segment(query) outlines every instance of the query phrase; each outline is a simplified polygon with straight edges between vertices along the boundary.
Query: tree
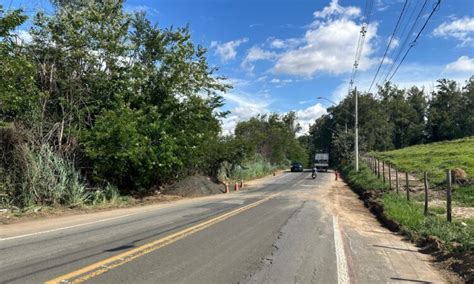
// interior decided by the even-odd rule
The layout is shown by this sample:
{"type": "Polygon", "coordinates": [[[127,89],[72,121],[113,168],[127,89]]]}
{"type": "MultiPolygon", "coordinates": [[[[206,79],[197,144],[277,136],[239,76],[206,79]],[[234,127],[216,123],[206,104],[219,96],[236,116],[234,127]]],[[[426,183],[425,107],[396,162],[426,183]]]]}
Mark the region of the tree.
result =
{"type": "Polygon", "coordinates": [[[463,98],[462,93],[458,85],[455,81],[445,79],[437,80],[438,84],[436,90],[432,92],[432,96],[428,110],[428,120],[427,127],[431,142],[432,141],[450,140],[463,137],[464,135],[462,128],[463,116],[459,115],[463,110],[463,98]]]}
{"type": "Polygon", "coordinates": [[[21,9],[5,12],[0,4],[0,102],[0,122],[19,122],[30,123],[33,115],[34,116],[39,94],[35,84],[35,67],[30,57],[25,51],[26,47],[13,31],[27,20],[27,16],[23,15],[23,11],[21,9]]]}

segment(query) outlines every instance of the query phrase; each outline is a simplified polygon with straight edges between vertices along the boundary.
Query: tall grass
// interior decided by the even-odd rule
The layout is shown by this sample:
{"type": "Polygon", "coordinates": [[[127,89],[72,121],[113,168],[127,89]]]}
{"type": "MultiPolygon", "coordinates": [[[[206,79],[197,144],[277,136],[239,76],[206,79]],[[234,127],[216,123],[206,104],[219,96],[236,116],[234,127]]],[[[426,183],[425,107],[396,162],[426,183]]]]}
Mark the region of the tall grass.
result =
{"type": "Polygon", "coordinates": [[[236,167],[231,173],[230,178],[239,180],[243,179],[244,180],[249,180],[266,176],[278,170],[289,167],[289,163],[282,165],[274,165],[260,158],[256,158],[253,160],[249,161],[242,166],[236,167]]]}
{"type": "Polygon", "coordinates": [[[43,145],[38,149],[33,149],[23,144],[24,158],[22,180],[19,187],[20,189],[15,195],[16,202],[26,207],[38,205],[53,206],[63,205],[70,206],[76,206],[84,204],[91,196],[81,178],[79,173],[71,163],[57,154],[47,145],[43,145]]]}

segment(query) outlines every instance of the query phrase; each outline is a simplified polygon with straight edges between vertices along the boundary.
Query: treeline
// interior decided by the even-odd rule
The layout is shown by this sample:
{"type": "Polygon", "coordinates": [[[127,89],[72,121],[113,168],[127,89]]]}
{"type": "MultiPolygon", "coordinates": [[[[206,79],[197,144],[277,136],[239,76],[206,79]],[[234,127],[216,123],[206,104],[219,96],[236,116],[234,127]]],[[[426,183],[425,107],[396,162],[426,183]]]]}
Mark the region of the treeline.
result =
{"type": "MultiPolygon", "coordinates": [[[[377,93],[358,93],[359,113],[359,147],[361,152],[378,151],[397,149],[413,145],[460,138],[474,135],[474,75],[462,87],[455,81],[444,79],[438,80],[436,87],[430,94],[415,86],[407,89],[402,89],[390,83],[378,87],[377,93]]],[[[328,113],[316,120],[310,128],[309,138],[312,152],[330,152],[333,165],[352,159],[354,146],[354,92],[336,106],[328,108],[328,113]]]]}
{"type": "Polygon", "coordinates": [[[261,117],[238,125],[239,132],[234,136],[222,137],[221,120],[228,113],[220,111],[224,99],[219,94],[232,87],[215,74],[216,68],[209,66],[206,57],[206,49],[193,43],[188,28],[159,28],[148,21],[144,13],[124,13],[123,0],[89,1],[53,1],[54,13],[49,15],[39,11],[31,21],[31,41],[22,40],[15,31],[28,19],[21,9],[6,11],[0,6],[0,111],[0,205],[21,207],[66,205],[71,206],[103,200],[122,194],[144,195],[150,193],[152,188],[195,174],[202,174],[217,177],[224,164],[230,166],[231,172],[248,161],[258,159],[271,164],[289,160],[292,153],[264,150],[270,142],[292,143],[296,140],[293,127],[295,117],[280,117],[276,115],[261,117]],[[258,123],[264,123],[266,132],[259,132],[260,140],[248,135],[258,123]]]}

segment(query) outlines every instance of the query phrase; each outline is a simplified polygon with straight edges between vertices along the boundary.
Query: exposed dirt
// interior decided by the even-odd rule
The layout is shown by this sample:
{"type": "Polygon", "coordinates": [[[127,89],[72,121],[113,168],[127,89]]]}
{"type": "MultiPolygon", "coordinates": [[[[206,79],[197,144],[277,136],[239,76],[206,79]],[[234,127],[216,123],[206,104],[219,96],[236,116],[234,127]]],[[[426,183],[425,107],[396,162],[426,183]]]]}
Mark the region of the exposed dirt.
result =
{"type": "MultiPolygon", "coordinates": [[[[474,252],[454,253],[449,253],[446,249],[442,241],[435,237],[431,236],[417,236],[415,240],[420,252],[431,254],[436,260],[436,266],[442,270],[444,275],[450,283],[474,283],[474,252]],[[457,275],[464,277],[461,281],[457,275]],[[454,274],[450,271],[453,271],[457,274],[454,274]]],[[[380,200],[381,193],[377,191],[366,190],[352,186],[351,187],[352,190],[357,193],[364,204],[386,228],[394,232],[405,234],[407,231],[397,222],[386,217],[384,213],[384,209],[380,200]]]]}
{"type": "Polygon", "coordinates": [[[203,176],[190,176],[172,185],[164,188],[163,193],[167,195],[175,195],[185,197],[194,197],[212,195],[225,193],[225,185],[213,182],[211,178],[203,176]]]}
{"type": "Polygon", "coordinates": [[[171,195],[155,194],[155,195],[146,197],[141,199],[131,198],[128,201],[114,204],[110,203],[103,205],[87,206],[71,208],[50,208],[46,207],[42,208],[41,207],[37,208],[33,211],[23,212],[13,212],[9,211],[0,213],[0,224],[9,224],[45,219],[84,214],[114,210],[122,208],[127,208],[148,205],[158,203],[162,203],[175,201],[183,198],[176,195],[171,195]]]}

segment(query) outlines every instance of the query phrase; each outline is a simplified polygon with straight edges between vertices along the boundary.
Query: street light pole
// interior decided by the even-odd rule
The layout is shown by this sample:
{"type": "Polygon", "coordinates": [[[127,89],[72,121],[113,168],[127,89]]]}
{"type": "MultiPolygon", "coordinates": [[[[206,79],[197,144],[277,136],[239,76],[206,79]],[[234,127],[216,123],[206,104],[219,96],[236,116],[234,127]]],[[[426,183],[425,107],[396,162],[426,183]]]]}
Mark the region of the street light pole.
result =
{"type": "Polygon", "coordinates": [[[359,155],[358,136],[358,100],[357,87],[355,87],[354,92],[355,90],[355,95],[354,93],[355,99],[355,167],[357,173],[359,170],[359,155]]]}

